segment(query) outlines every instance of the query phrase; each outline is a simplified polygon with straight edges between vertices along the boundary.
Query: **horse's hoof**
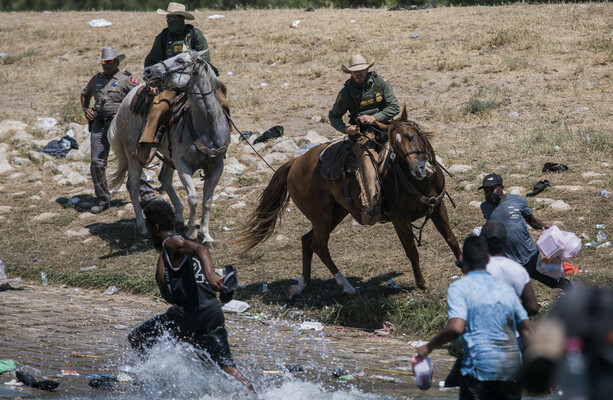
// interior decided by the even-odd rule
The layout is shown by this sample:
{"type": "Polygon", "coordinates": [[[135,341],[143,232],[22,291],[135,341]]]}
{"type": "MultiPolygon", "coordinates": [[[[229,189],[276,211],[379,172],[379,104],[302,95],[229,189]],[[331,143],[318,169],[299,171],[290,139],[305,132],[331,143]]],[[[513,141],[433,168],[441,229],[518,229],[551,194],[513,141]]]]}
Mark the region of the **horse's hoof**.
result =
{"type": "Polygon", "coordinates": [[[428,292],[434,290],[434,288],[429,285],[428,284],[424,282],[425,283],[418,284],[418,288],[426,292],[428,292]]]}
{"type": "Polygon", "coordinates": [[[291,285],[288,289],[288,297],[291,301],[293,299],[300,294],[300,291],[298,289],[298,285],[291,285]]]}

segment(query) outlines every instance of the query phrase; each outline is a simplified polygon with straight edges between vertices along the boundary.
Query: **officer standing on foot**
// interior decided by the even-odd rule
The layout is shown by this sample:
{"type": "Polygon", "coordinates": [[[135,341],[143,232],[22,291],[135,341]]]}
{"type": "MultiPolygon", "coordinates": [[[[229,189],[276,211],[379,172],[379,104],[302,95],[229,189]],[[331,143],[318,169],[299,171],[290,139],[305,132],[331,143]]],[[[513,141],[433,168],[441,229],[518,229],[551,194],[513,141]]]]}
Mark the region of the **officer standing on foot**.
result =
{"type": "MultiPolygon", "coordinates": [[[[138,83],[128,71],[120,72],[119,63],[125,59],[125,55],[119,54],[111,47],[103,47],[100,60],[102,65],[103,72],[96,74],[89,82],[83,90],[81,96],[81,104],[86,117],[90,124],[91,140],[91,160],[90,169],[98,204],[89,210],[96,215],[110,207],[110,194],[107,187],[106,169],[110,146],[107,136],[107,130],[122,101],[132,88],[136,87],[138,83]],[[94,100],[94,107],[90,109],[90,100],[93,96],[94,100]]],[[[155,193],[145,180],[144,173],[141,177],[140,193],[142,202],[147,203],[155,198],[155,193]]]]}

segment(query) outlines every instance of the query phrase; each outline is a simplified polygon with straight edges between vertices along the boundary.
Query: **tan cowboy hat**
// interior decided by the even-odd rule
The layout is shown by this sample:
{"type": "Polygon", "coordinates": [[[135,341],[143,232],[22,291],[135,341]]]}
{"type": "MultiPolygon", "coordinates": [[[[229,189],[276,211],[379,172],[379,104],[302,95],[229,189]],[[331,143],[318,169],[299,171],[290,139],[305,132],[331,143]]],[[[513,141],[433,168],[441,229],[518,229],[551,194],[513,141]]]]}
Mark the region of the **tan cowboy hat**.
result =
{"type": "Polygon", "coordinates": [[[341,67],[342,71],[346,73],[350,73],[356,71],[360,71],[372,67],[374,64],[374,60],[368,64],[365,58],[358,54],[352,55],[349,61],[349,66],[342,65],[341,67]]]}
{"type": "Polygon", "coordinates": [[[157,14],[164,15],[175,16],[179,16],[183,17],[188,20],[195,20],[194,16],[190,13],[186,12],[186,8],[183,4],[175,2],[170,2],[166,11],[161,9],[157,9],[157,14]]]}
{"type": "Polygon", "coordinates": [[[124,60],[126,56],[122,54],[118,54],[118,53],[114,48],[107,46],[106,46],[102,48],[102,52],[101,54],[100,61],[107,61],[116,59],[120,62],[124,60]]]}

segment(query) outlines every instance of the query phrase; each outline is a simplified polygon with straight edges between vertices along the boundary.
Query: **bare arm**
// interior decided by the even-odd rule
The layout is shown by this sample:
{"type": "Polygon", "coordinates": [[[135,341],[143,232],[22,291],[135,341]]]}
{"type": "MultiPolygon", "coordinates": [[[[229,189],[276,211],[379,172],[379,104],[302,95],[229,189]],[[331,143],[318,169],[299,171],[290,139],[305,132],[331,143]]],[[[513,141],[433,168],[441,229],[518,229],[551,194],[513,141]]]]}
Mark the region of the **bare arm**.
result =
{"type": "Polygon", "coordinates": [[[157,262],[156,272],[155,276],[158,287],[163,298],[169,303],[173,304],[173,299],[168,292],[167,283],[165,279],[165,268],[163,260],[161,253],[158,258],[158,264],[157,262]]]}
{"type": "Polygon", "coordinates": [[[447,323],[445,327],[426,344],[418,348],[418,355],[423,358],[425,357],[435,349],[455,339],[463,333],[465,328],[465,320],[461,318],[452,318],[447,323]]]}
{"type": "Polygon", "coordinates": [[[82,94],[81,95],[81,104],[85,114],[87,120],[93,120],[94,116],[94,114],[93,110],[89,107],[91,97],[86,96],[82,94]]]}
{"type": "Polygon", "coordinates": [[[533,228],[536,229],[543,230],[547,229],[551,226],[550,225],[543,222],[539,219],[533,214],[529,214],[531,215],[525,217],[526,222],[533,228]]]}
{"type": "Polygon", "coordinates": [[[529,320],[523,320],[517,327],[517,329],[523,342],[524,342],[524,348],[529,341],[532,330],[529,320]]]}
{"type": "Polygon", "coordinates": [[[205,275],[210,287],[214,290],[219,292],[223,283],[223,279],[215,273],[213,266],[213,260],[208,248],[198,243],[188,240],[186,240],[179,236],[174,236],[166,241],[165,246],[167,251],[172,254],[179,253],[198,258],[204,270],[205,275]]]}
{"type": "Polygon", "coordinates": [[[540,308],[540,306],[537,301],[534,290],[530,282],[528,282],[525,286],[523,291],[520,297],[522,301],[522,305],[530,317],[537,314],[540,308]]]}

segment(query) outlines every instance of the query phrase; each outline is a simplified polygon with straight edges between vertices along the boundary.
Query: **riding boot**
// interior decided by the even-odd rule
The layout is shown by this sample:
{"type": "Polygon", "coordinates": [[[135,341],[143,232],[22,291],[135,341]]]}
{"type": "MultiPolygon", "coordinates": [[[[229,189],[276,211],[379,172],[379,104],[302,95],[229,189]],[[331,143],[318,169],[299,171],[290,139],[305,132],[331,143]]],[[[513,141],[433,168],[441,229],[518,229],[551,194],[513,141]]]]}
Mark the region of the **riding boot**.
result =
{"type": "Polygon", "coordinates": [[[154,99],[148,115],[146,123],[141,135],[137,147],[131,155],[131,157],[139,162],[145,168],[151,161],[157,150],[157,146],[159,142],[158,137],[163,125],[168,118],[169,111],[177,96],[176,92],[172,90],[166,90],[159,93],[154,99]]]}
{"type": "Polygon", "coordinates": [[[377,175],[376,171],[379,155],[370,145],[371,141],[364,137],[359,137],[353,145],[353,150],[357,160],[358,166],[358,172],[356,175],[361,191],[360,197],[362,204],[362,224],[373,225],[379,220],[379,216],[381,209],[380,186],[377,180],[377,175]]]}

